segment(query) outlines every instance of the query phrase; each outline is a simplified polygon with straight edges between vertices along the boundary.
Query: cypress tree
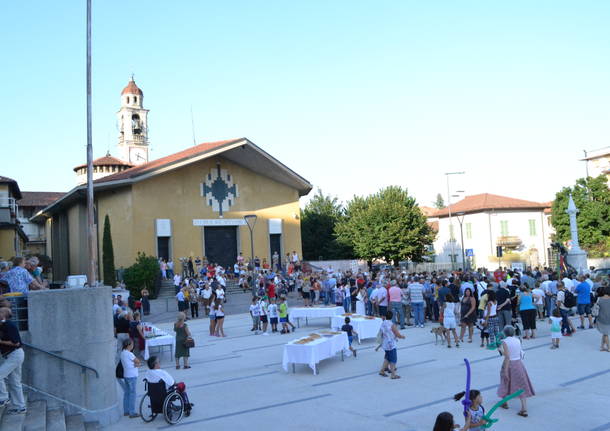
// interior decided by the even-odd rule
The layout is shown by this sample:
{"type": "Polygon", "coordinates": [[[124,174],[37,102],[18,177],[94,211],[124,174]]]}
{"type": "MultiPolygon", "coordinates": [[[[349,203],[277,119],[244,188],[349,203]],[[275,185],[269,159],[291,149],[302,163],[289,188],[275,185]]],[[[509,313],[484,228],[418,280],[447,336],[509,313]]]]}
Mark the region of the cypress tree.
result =
{"type": "Polygon", "coordinates": [[[116,285],[116,278],[113,247],[109,217],[106,213],[104,222],[103,241],[102,251],[103,257],[103,274],[104,284],[113,287],[116,285]]]}

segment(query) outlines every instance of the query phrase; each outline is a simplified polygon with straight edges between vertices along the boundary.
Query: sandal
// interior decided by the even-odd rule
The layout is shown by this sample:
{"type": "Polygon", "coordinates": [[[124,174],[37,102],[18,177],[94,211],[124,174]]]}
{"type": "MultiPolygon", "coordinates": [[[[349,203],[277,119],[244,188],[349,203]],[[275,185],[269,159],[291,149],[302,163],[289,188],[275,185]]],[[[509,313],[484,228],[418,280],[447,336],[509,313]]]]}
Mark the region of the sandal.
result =
{"type": "Polygon", "coordinates": [[[383,377],[387,377],[387,374],[383,372],[379,372],[378,374],[383,377]]]}
{"type": "Polygon", "coordinates": [[[399,379],[402,377],[398,375],[394,375],[396,376],[392,376],[391,379],[399,379]]]}
{"type": "Polygon", "coordinates": [[[185,366],[182,368],[186,369],[190,369],[192,367],[190,366],[185,366]]]}
{"type": "Polygon", "coordinates": [[[504,409],[509,409],[509,407],[507,403],[503,403],[500,407],[504,409]]]}
{"type": "Polygon", "coordinates": [[[522,410],[517,413],[520,416],[524,417],[528,417],[528,414],[526,410],[522,410]]]}
{"type": "Polygon", "coordinates": [[[178,366],[177,364],[176,369],[179,370],[180,368],[179,364],[178,366]]]}

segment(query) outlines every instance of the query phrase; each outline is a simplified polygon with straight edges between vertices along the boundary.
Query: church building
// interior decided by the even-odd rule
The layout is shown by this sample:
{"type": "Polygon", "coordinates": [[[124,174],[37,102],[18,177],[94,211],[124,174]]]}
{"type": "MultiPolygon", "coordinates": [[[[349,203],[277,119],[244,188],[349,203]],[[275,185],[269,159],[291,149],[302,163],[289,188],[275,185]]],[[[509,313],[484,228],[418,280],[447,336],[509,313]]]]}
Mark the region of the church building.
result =
{"type": "MultiPolygon", "coordinates": [[[[118,157],[106,156],[94,162],[94,193],[96,226],[99,251],[98,261],[102,262],[102,241],[104,218],[109,215],[116,268],[133,265],[138,252],[174,260],[200,256],[226,267],[234,264],[240,252],[248,260],[253,245],[254,255],[269,261],[276,250],[282,256],[295,251],[301,256],[300,210],[299,198],[308,194],[312,187],[310,183],[247,138],[240,138],[200,144],[162,158],[149,161],[147,111],[143,106],[143,92],[132,79],[121,93],[121,108],[117,114],[119,123],[118,157]],[[251,245],[250,230],[243,216],[249,216],[250,224],[255,221],[251,245]]],[[[75,168],[78,186],[37,214],[35,219],[46,222],[47,252],[53,260],[53,278],[58,281],[65,279],[67,275],[86,274],[87,265],[86,226],[86,165],[75,168]]]]}

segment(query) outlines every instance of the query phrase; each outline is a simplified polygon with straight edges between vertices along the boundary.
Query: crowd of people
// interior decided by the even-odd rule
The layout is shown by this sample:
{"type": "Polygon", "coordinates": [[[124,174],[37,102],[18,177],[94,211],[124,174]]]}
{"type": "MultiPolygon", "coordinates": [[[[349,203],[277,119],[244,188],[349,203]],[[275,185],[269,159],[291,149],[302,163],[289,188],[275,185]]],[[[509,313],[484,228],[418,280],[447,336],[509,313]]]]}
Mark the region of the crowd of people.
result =
{"type": "MultiPolygon", "coordinates": [[[[346,313],[381,317],[383,321],[378,336],[378,347],[385,352],[379,375],[397,380],[397,341],[405,336],[399,331],[409,326],[417,328],[433,327],[441,328],[447,347],[458,347],[463,343],[473,343],[476,329],[481,337],[480,347],[500,350],[503,358],[497,396],[502,398],[521,389],[519,415],[528,417],[527,398],[534,396],[535,392],[522,359],[522,341],[537,338],[537,323],[547,320],[551,325],[551,349],[558,349],[562,337],[571,337],[578,330],[597,328],[602,336],[600,350],[610,351],[608,335],[610,331],[610,288],[605,280],[591,278],[589,274],[578,275],[568,272],[559,275],[549,268],[520,271],[500,268],[492,272],[484,269],[473,271],[444,271],[411,273],[398,269],[385,269],[374,273],[365,271],[335,271],[331,268],[305,272],[289,254],[286,261],[269,266],[262,262],[246,262],[241,256],[232,271],[198,258],[192,260],[192,267],[185,259],[184,270],[173,275],[179,314],[173,329],[176,333],[176,368],[190,368],[188,340],[193,340],[186,320],[208,317],[210,322],[209,335],[223,337],[227,286],[229,282],[252,295],[248,311],[252,320],[251,331],[257,334],[286,334],[295,330],[289,318],[288,300],[295,305],[310,307],[328,305],[341,306],[346,313]],[[570,315],[577,315],[580,324],[576,328],[570,315]]],[[[117,335],[121,348],[130,339],[136,360],[141,337],[139,315],[128,311],[117,313],[128,322],[118,326],[117,335]]],[[[472,402],[464,429],[476,430],[484,424],[481,394],[475,390],[469,395],[472,402]]],[[[342,328],[350,337],[350,349],[356,355],[351,343],[355,333],[348,316],[342,328]]],[[[439,423],[448,423],[451,414],[439,415],[439,423]]],[[[128,402],[125,413],[132,413],[128,402]]],[[[132,396],[126,384],[126,396],[132,396]]]]}

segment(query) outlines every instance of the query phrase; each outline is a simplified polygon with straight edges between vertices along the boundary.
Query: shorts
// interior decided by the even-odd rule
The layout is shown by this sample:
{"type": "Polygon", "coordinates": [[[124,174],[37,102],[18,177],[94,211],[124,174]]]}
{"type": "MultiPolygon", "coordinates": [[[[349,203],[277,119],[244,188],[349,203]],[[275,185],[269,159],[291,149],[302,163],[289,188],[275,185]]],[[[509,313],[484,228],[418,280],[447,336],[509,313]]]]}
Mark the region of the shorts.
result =
{"type": "Polygon", "coordinates": [[[270,317],[270,322],[272,325],[276,325],[278,322],[278,318],[276,317],[272,317],[271,319],[270,317]]]}
{"type": "Polygon", "coordinates": [[[396,364],[397,362],[397,351],[395,347],[394,349],[387,351],[385,351],[385,353],[384,357],[389,363],[396,364]]]}
{"type": "Polygon", "coordinates": [[[209,315],[210,320],[215,320],[216,318],[216,316],[214,315],[209,315]]]}
{"type": "Polygon", "coordinates": [[[280,322],[282,323],[286,323],[288,322],[288,318],[286,317],[280,317],[280,322]]]}
{"type": "Polygon", "coordinates": [[[260,317],[260,321],[263,323],[267,323],[268,322],[268,318],[267,315],[261,315],[260,317]]]}
{"type": "Polygon", "coordinates": [[[309,299],[310,297],[310,292],[302,292],[302,295],[303,299],[309,299]]]}
{"type": "Polygon", "coordinates": [[[578,314],[582,316],[583,315],[590,316],[591,314],[591,305],[590,303],[588,304],[577,304],[577,308],[578,314]]]}
{"type": "Polygon", "coordinates": [[[220,320],[224,319],[224,316],[216,316],[215,320],[217,321],[220,320]]]}
{"type": "Polygon", "coordinates": [[[456,329],[456,322],[455,318],[450,317],[446,317],[443,321],[443,326],[447,329],[456,329]]]}
{"type": "Polygon", "coordinates": [[[349,345],[351,346],[353,341],[353,336],[348,336],[349,345]]]}

